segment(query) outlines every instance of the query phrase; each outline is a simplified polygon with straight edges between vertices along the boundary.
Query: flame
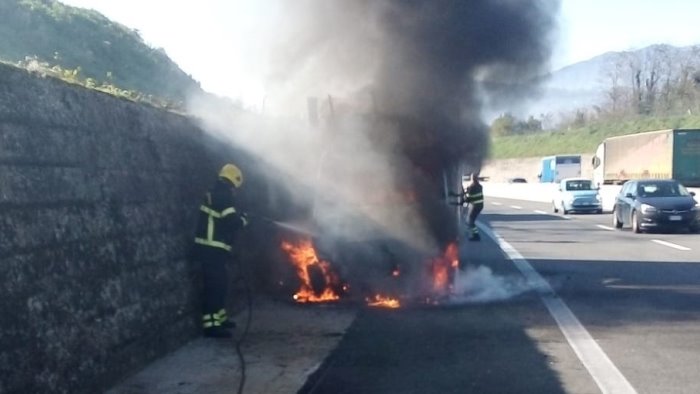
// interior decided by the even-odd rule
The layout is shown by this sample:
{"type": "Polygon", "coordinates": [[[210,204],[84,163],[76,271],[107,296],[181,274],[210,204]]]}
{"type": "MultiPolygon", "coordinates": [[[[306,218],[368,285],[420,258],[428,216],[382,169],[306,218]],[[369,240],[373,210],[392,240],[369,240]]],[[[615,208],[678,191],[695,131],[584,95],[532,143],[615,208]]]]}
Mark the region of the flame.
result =
{"type": "Polygon", "coordinates": [[[400,308],[400,302],[398,299],[387,297],[378,294],[371,298],[366,298],[367,305],[375,307],[394,308],[400,308]]]}
{"type": "Polygon", "coordinates": [[[450,277],[451,271],[453,272],[458,269],[459,265],[457,244],[453,242],[448,245],[443,255],[432,259],[431,263],[431,267],[433,279],[433,290],[436,292],[445,292],[451,289],[450,277]]]}
{"type": "Polygon", "coordinates": [[[288,255],[291,261],[296,267],[298,276],[302,282],[299,290],[294,294],[293,299],[300,303],[313,302],[322,302],[335,301],[340,298],[333,289],[332,285],[338,283],[338,278],[332,271],[329,263],[325,261],[319,260],[310,240],[302,240],[296,245],[283,240],[281,247],[288,255]],[[309,274],[308,267],[316,265],[322,270],[325,281],[325,287],[320,295],[314,291],[309,274]]]}

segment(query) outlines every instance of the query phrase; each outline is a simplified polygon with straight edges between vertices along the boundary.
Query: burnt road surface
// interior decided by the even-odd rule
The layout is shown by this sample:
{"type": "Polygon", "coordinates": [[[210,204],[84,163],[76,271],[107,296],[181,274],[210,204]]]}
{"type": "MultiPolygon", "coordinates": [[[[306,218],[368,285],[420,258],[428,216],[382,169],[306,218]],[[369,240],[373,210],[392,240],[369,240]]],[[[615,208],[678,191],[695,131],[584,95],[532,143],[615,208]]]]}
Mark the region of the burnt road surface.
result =
{"type": "Polygon", "coordinates": [[[496,287],[520,280],[526,282],[526,292],[499,301],[387,310],[369,309],[361,311],[337,347],[307,381],[299,393],[695,393],[700,392],[700,234],[634,234],[628,229],[612,230],[610,215],[558,215],[551,212],[551,204],[503,199],[489,198],[481,220],[483,240],[479,243],[461,242],[460,259],[468,263],[463,274],[478,267],[489,267],[493,272],[492,282],[480,280],[496,287]]]}

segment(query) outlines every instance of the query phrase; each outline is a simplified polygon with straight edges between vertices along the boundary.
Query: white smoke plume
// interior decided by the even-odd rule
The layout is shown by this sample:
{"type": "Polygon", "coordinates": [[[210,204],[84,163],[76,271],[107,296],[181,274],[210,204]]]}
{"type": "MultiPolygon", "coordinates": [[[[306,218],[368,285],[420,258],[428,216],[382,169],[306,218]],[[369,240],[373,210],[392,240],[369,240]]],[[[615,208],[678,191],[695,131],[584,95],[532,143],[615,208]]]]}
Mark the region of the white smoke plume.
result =
{"type": "Polygon", "coordinates": [[[532,290],[525,279],[519,275],[503,276],[495,275],[489,267],[483,266],[469,267],[464,271],[460,271],[457,275],[454,283],[453,294],[450,298],[449,304],[483,303],[507,300],[526,292],[532,290]]]}

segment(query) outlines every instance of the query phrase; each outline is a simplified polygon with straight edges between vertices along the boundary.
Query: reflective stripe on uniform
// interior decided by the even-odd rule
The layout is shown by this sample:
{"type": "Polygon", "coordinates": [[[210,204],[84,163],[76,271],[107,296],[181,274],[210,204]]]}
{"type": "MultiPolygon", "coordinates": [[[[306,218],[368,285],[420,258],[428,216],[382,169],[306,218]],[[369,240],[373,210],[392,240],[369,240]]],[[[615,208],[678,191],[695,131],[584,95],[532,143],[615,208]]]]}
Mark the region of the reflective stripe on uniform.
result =
{"type": "Polygon", "coordinates": [[[215,324],[215,322],[213,316],[210,314],[206,314],[202,316],[203,326],[203,328],[210,328],[214,326],[215,324]]]}
{"type": "Polygon", "coordinates": [[[214,247],[220,248],[225,250],[227,251],[231,251],[232,247],[231,246],[219,241],[216,241],[199,238],[195,238],[194,242],[198,244],[214,247]]]}
{"type": "Polygon", "coordinates": [[[215,224],[214,220],[215,218],[219,219],[236,212],[235,208],[231,207],[225,209],[221,212],[216,211],[202,204],[199,209],[208,215],[207,228],[207,239],[196,237],[194,241],[198,244],[214,247],[223,249],[227,251],[231,251],[232,247],[224,242],[214,240],[214,236],[215,224]]]}
{"type": "Polygon", "coordinates": [[[221,309],[216,313],[214,313],[214,320],[217,322],[222,323],[226,321],[227,319],[227,314],[225,309],[221,309]]]}
{"type": "Polygon", "coordinates": [[[231,207],[224,209],[221,213],[221,217],[224,217],[229,215],[232,214],[236,213],[236,212],[235,208],[231,207]]]}
{"type": "Polygon", "coordinates": [[[220,212],[214,210],[204,205],[200,205],[200,210],[206,213],[211,217],[218,218],[222,218],[231,214],[237,213],[236,212],[235,208],[231,207],[227,208],[220,212]]]}
{"type": "Polygon", "coordinates": [[[479,193],[477,194],[469,195],[469,198],[472,200],[469,202],[474,203],[483,203],[484,201],[483,197],[483,193],[479,193]]]}

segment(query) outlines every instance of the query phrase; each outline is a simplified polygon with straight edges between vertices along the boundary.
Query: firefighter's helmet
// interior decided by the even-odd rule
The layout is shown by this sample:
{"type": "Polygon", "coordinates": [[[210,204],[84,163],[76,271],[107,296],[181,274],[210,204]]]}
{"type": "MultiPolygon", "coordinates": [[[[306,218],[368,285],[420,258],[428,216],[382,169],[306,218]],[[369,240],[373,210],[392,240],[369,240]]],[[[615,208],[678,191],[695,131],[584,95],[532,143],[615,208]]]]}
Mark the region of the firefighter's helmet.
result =
{"type": "Polygon", "coordinates": [[[225,164],[222,168],[219,173],[219,177],[226,179],[232,183],[238,189],[243,183],[243,174],[241,170],[236,165],[228,163],[230,164],[225,164]]]}

